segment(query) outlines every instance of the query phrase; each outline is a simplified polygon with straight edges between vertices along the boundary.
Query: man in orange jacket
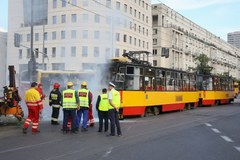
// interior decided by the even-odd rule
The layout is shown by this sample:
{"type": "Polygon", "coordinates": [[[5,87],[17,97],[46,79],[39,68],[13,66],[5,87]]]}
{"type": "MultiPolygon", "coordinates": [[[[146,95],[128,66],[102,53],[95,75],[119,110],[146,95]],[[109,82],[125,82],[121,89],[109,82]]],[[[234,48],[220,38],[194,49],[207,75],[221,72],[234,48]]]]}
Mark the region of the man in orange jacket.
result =
{"type": "Polygon", "coordinates": [[[42,101],[39,92],[37,90],[37,84],[38,83],[34,82],[31,84],[31,88],[26,91],[25,96],[25,101],[28,108],[28,114],[29,112],[27,119],[26,119],[24,124],[23,133],[26,134],[27,132],[27,130],[31,122],[32,122],[32,133],[39,133],[40,131],[38,130],[39,118],[39,113],[40,111],[43,107],[42,101]]]}

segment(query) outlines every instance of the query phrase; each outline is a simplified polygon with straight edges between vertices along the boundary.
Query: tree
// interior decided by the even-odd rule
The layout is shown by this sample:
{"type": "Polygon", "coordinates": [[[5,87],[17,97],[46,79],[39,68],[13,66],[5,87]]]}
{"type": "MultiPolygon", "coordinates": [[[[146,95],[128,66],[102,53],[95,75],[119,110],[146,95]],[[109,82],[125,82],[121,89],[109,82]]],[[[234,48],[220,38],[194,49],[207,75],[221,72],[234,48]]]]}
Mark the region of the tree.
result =
{"type": "Polygon", "coordinates": [[[206,75],[210,75],[212,70],[214,70],[212,69],[214,68],[209,65],[208,64],[210,60],[209,56],[208,58],[207,55],[203,54],[200,54],[200,55],[194,58],[194,62],[195,60],[197,65],[195,68],[191,68],[194,69],[192,70],[199,74],[206,75]]]}

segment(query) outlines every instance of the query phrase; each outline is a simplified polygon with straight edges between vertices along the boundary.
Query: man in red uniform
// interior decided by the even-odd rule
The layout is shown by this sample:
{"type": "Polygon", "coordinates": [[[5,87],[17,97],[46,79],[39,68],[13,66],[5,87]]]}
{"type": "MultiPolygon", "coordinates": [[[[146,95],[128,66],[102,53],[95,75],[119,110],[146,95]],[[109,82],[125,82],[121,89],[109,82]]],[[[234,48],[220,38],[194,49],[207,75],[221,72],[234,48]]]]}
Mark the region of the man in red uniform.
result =
{"type": "Polygon", "coordinates": [[[35,82],[33,82],[30,89],[26,91],[25,96],[25,101],[28,108],[28,115],[27,119],[26,119],[24,124],[23,133],[25,134],[27,133],[27,129],[32,121],[32,133],[39,133],[40,131],[38,130],[39,116],[40,109],[44,108],[43,107],[39,92],[37,90],[37,83],[35,82]]]}

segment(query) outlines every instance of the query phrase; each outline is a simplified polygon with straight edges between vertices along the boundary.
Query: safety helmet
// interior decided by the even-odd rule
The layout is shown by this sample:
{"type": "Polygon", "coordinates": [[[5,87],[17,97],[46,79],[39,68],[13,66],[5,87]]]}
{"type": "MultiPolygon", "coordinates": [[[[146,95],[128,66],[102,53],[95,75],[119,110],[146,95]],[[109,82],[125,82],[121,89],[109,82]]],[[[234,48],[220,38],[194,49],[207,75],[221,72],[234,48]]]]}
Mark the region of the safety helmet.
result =
{"type": "Polygon", "coordinates": [[[54,89],[58,89],[60,86],[60,84],[58,83],[54,83],[53,87],[54,89]]]}
{"type": "Polygon", "coordinates": [[[80,84],[83,86],[87,86],[87,82],[85,81],[84,81],[80,84]]]}
{"type": "Polygon", "coordinates": [[[43,86],[41,82],[40,84],[39,82],[38,87],[43,86]]]}
{"type": "Polygon", "coordinates": [[[73,82],[69,81],[67,84],[67,86],[73,86],[73,82]]]}

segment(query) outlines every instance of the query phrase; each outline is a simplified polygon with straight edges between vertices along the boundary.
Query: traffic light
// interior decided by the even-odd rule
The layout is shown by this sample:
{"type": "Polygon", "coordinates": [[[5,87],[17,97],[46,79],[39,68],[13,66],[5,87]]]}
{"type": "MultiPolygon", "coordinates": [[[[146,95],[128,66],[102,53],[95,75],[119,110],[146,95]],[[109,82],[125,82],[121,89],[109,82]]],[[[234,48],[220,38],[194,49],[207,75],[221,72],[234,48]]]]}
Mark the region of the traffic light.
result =
{"type": "Polygon", "coordinates": [[[16,33],[14,33],[14,46],[16,47],[20,47],[20,34],[16,33]]]}

